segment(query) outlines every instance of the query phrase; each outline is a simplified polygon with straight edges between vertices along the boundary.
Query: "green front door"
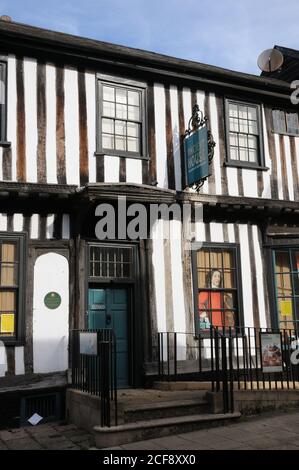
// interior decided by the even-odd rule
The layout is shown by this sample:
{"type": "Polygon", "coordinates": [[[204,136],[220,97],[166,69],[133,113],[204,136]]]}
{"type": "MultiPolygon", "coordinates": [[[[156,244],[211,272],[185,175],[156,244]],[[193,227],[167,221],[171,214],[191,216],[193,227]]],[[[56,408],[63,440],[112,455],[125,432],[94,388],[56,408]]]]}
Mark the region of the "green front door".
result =
{"type": "Polygon", "coordinates": [[[129,355],[128,352],[128,294],[127,289],[121,288],[107,288],[103,289],[95,288],[90,288],[88,299],[88,329],[97,329],[110,328],[114,330],[116,337],[117,374],[117,382],[118,388],[124,388],[129,385],[128,362],[129,355]]]}

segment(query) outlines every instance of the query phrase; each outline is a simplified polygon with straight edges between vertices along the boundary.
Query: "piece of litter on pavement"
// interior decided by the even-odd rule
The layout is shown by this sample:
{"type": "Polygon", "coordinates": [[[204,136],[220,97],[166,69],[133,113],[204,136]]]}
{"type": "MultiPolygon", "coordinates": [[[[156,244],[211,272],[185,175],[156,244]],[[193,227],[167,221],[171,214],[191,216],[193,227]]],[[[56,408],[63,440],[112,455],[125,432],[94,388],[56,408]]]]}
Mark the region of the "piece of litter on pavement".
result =
{"type": "Polygon", "coordinates": [[[38,423],[44,418],[39,415],[40,414],[34,413],[28,420],[29,423],[34,426],[38,424],[38,423]]]}

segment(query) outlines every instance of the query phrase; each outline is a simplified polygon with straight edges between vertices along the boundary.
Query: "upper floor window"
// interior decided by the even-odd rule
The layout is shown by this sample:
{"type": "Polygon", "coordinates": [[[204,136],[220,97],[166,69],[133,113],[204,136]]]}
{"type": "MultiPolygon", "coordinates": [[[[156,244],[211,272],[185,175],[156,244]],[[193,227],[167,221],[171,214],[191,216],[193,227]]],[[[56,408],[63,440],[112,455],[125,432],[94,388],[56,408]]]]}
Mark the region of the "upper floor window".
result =
{"type": "Polygon", "coordinates": [[[299,123],[298,114],[295,112],[289,112],[282,110],[277,109],[273,109],[272,113],[273,123],[273,130],[275,133],[293,135],[299,135],[299,123]]]}
{"type": "Polygon", "coordinates": [[[12,341],[21,340],[24,332],[23,329],[24,324],[23,320],[24,308],[24,246],[25,240],[22,234],[17,235],[13,234],[4,234],[0,236],[0,340],[12,341]]]}
{"type": "Polygon", "coordinates": [[[1,61],[0,62],[0,142],[2,142],[6,141],[6,63],[1,61]]]}
{"type": "Polygon", "coordinates": [[[263,166],[261,127],[260,106],[256,104],[251,104],[230,100],[226,100],[227,137],[228,155],[228,163],[237,166],[254,167],[263,166]]]}
{"type": "Polygon", "coordinates": [[[113,81],[99,80],[99,121],[98,152],[103,154],[134,157],[140,158],[145,156],[145,142],[144,93],[144,88],[132,82],[124,81],[124,83],[114,83],[113,81]]]}

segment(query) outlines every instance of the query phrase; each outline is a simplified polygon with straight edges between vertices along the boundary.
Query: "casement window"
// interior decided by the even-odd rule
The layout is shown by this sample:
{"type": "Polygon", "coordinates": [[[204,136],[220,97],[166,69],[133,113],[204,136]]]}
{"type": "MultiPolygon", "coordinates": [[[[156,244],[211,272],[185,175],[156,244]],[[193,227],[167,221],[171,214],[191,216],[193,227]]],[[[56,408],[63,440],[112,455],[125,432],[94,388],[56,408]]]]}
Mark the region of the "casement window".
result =
{"type": "Polygon", "coordinates": [[[240,326],[240,312],[239,307],[240,303],[239,299],[240,293],[240,278],[238,270],[238,261],[239,257],[237,247],[229,245],[221,247],[217,244],[206,246],[198,250],[193,249],[193,271],[195,315],[195,332],[209,331],[211,325],[220,329],[225,329],[234,328],[240,326]]]}
{"type": "Polygon", "coordinates": [[[13,234],[0,234],[0,340],[7,342],[21,341],[24,337],[24,279],[25,269],[24,265],[25,261],[24,251],[25,247],[25,235],[21,234],[17,235],[13,234]]]}
{"type": "Polygon", "coordinates": [[[259,105],[236,101],[227,99],[226,104],[227,154],[227,164],[236,166],[247,167],[264,167],[263,147],[261,121],[261,111],[259,105]]]}
{"type": "Polygon", "coordinates": [[[273,128],[273,132],[281,134],[292,135],[299,136],[299,123],[298,114],[295,112],[289,112],[282,110],[276,109],[272,109],[273,128]]]}
{"type": "Polygon", "coordinates": [[[273,250],[274,279],[275,289],[275,296],[278,328],[292,329],[299,324],[299,248],[291,248],[278,248],[273,250]]]}
{"type": "Polygon", "coordinates": [[[7,70],[6,63],[2,61],[0,61],[0,144],[6,141],[6,116],[7,112],[6,97],[7,93],[6,92],[6,87],[7,79],[6,81],[7,74],[7,70]]]}
{"type": "Polygon", "coordinates": [[[117,83],[110,77],[103,79],[99,78],[98,83],[98,130],[97,153],[102,154],[141,158],[146,158],[145,137],[145,86],[139,83],[125,80],[117,83]]]}

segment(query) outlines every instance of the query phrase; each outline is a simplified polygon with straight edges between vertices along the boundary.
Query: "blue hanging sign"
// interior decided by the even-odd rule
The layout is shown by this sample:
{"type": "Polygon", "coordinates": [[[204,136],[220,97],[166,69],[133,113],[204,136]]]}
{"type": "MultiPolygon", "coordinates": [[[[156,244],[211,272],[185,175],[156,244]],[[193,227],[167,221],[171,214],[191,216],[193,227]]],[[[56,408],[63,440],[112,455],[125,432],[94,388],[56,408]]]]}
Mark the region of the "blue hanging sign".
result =
{"type": "Polygon", "coordinates": [[[203,126],[195,130],[189,134],[185,136],[184,141],[185,166],[186,176],[186,182],[187,186],[191,186],[198,183],[209,176],[209,159],[208,140],[208,136],[207,127],[203,126]]]}

